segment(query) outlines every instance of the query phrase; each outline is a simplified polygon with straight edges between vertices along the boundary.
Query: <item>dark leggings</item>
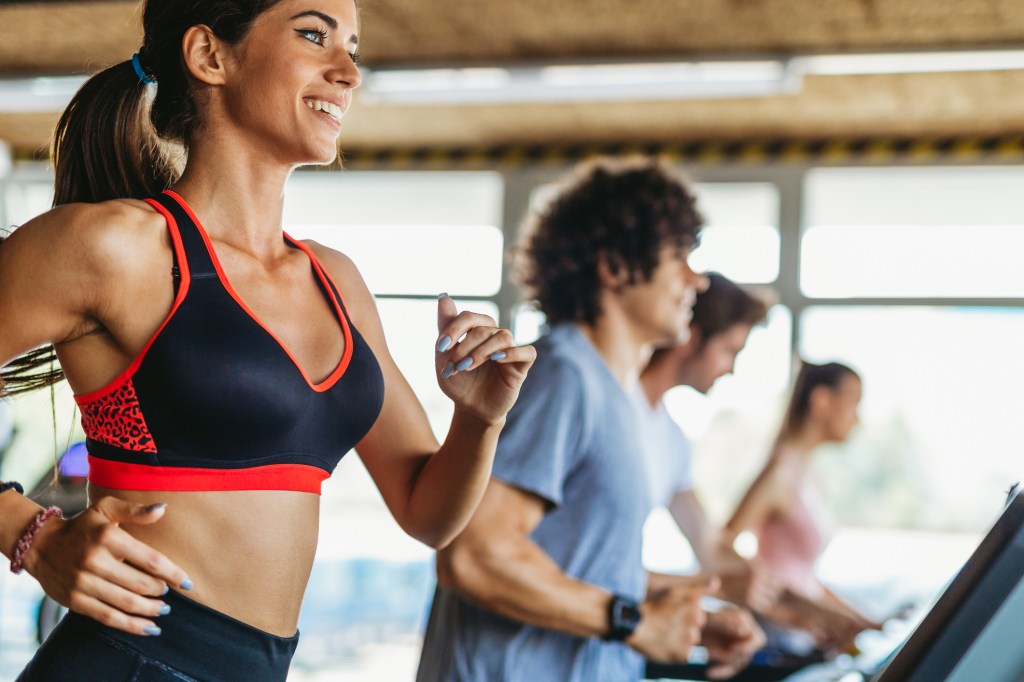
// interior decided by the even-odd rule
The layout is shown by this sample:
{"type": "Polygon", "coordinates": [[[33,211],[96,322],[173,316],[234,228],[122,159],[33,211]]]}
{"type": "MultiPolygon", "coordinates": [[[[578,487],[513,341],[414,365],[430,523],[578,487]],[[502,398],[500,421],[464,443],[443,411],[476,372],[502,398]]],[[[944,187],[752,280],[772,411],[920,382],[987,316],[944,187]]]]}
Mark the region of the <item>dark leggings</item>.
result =
{"type": "Polygon", "coordinates": [[[298,639],[298,634],[289,638],[278,637],[252,627],[171,591],[162,598],[171,606],[170,614],[154,619],[163,632],[160,636],[146,637],[133,635],[109,628],[90,618],[70,612],[53,631],[15,682],[284,682],[298,639]]]}

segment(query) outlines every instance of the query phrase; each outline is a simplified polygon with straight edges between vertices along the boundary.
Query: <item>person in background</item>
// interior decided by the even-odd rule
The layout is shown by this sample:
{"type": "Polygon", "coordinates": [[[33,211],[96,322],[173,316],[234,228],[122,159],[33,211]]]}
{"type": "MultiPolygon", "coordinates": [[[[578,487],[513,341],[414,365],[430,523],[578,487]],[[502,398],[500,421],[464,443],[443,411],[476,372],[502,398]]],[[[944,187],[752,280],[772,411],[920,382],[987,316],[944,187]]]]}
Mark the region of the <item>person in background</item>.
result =
{"type": "Polygon", "coordinates": [[[811,469],[813,454],[825,443],[844,443],[859,420],[857,411],[862,391],[862,382],[857,373],[846,365],[834,362],[819,365],[802,362],[792,392],[782,426],[765,465],[743,497],[726,525],[726,542],[730,542],[741,532],[750,529],[758,539],[758,558],[781,582],[790,597],[781,599],[774,612],[780,622],[807,630],[823,648],[842,651],[852,648],[854,636],[861,630],[880,627],[841,599],[820,582],[814,572],[816,562],[829,540],[831,524],[820,483],[811,469]]]}
{"type": "Polygon", "coordinates": [[[768,309],[766,300],[739,286],[719,273],[707,273],[708,288],[697,296],[688,337],[684,342],[656,350],[641,375],[639,390],[634,394],[640,414],[648,462],[647,473],[655,503],[667,508],[692,547],[702,572],[716,575],[721,580],[721,597],[760,612],[770,609],[778,595],[777,582],[754,562],[743,559],[723,537],[722,530],[711,523],[694,488],[690,442],[668,412],[663,401],[664,393],[677,386],[688,386],[705,395],[720,378],[732,373],[738,356],[744,349],[752,329],[766,320],[768,309]]]}
{"type": "MultiPolygon", "coordinates": [[[[699,599],[711,586],[685,577],[647,575],[641,557],[642,526],[652,506],[631,394],[652,348],[686,338],[695,294],[706,286],[706,279],[691,270],[688,260],[702,223],[689,188],[663,165],[651,160],[623,163],[602,160],[583,166],[548,205],[534,215],[523,248],[523,283],[546,317],[551,329],[537,344],[538,359],[499,440],[493,475],[480,508],[464,532],[437,555],[438,585],[431,610],[418,675],[420,682],[536,682],[543,679],[576,682],[641,680],[646,658],[668,662],[684,661],[706,626],[699,599]]],[[[719,675],[730,675],[746,661],[759,632],[753,622],[728,622],[712,653],[723,662],[719,675]]]]}

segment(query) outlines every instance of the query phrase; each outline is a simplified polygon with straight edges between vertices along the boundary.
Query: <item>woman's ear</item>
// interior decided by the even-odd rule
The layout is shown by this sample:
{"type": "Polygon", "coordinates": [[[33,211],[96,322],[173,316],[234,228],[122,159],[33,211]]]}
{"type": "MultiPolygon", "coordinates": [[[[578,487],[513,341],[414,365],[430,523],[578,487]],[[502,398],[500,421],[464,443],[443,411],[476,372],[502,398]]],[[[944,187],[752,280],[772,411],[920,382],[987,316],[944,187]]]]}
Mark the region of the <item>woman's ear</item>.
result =
{"type": "Polygon", "coordinates": [[[189,28],[185,33],[182,40],[183,59],[191,76],[202,83],[209,85],[222,85],[225,81],[225,70],[226,46],[206,25],[197,25],[189,28]]]}

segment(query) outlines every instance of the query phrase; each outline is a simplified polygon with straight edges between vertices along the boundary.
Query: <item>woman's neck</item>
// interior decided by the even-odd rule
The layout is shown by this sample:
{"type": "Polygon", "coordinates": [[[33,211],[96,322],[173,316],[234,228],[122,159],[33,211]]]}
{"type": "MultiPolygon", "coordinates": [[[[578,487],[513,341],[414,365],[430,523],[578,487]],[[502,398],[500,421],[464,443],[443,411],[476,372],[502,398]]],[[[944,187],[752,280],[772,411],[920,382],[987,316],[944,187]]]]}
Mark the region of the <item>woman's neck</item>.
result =
{"type": "Polygon", "coordinates": [[[781,435],[778,441],[779,448],[789,451],[805,459],[809,459],[813,452],[827,441],[821,429],[810,424],[793,433],[781,435]]]}
{"type": "Polygon", "coordinates": [[[257,257],[272,256],[285,246],[281,240],[284,186],[292,170],[289,166],[274,162],[265,152],[250,149],[243,145],[205,139],[190,149],[187,166],[173,189],[186,199],[212,237],[257,257]]]}

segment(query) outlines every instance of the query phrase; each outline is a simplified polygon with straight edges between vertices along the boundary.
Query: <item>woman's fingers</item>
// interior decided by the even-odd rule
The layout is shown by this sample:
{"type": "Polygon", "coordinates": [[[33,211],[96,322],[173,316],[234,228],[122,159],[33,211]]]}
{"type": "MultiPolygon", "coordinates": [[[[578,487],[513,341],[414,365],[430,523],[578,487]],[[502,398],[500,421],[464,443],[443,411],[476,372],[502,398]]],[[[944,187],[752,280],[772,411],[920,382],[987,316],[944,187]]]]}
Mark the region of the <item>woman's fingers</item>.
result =
{"type": "Polygon", "coordinates": [[[508,330],[491,327],[476,327],[468,332],[463,339],[450,353],[444,370],[447,374],[446,378],[457,372],[467,371],[480,366],[493,356],[496,361],[505,358],[509,349],[515,345],[511,334],[508,330]]]}
{"type": "Polygon", "coordinates": [[[113,556],[130,564],[153,579],[140,586],[145,588],[140,594],[159,594],[163,592],[163,584],[169,584],[186,590],[191,589],[192,585],[185,572],[168,559],[165,555],[133,537],[117,526],[107,525],[100,531],[103,536],[101,543],[113,556]]]}
{"type": "Polygon", "coordinates": [[[168,588],[165,582],[161,581],[125,562],[111,556],[105,561],[94,561],[90,568],[92,573],[97,577],[131,592],[137,595],[142,599],[149,597],[158,598],[166,594],[168,588]]]}
{"type": "Polygon", "coordinates": [[[170,607],[161,600],[148,598],[126,588],[104,576],[94,573],[83,573],[76,582],[76,590],[103,603],[110,607],[131,617],[157,618],[170,612],[170,607]]]}
{"type": "Polygon", "coordinates": [[[101,600],[82,592],[75,592],[68,607],[77,613],[91,618],[108,627],[134,634],[145,636],[155,636],[160,634],[160,627],[152,620],[132,615],[112,607],[101,600]]]}
{"type": "Polygon", "coordinates": [[[523,363],[529,366],[535,361],[537,356],[535,348],[530,344],[525,346],[513,346],[490,356],[489,359],[494,362],[501,364],[510,364],[523,363]],[[503,357],[497,357],[497,355],[504,353],[503,357]]]}
{"type": "Polygon", "coordinates": [[[452,350],[461,339],[477,327],[489,328],[493,330],[498,329],[495,320],[488,316],[467,311],[463,311],[446,324],[439,332],[439,336],[435,347],[438,352],[444,353],[452,350]]]}

